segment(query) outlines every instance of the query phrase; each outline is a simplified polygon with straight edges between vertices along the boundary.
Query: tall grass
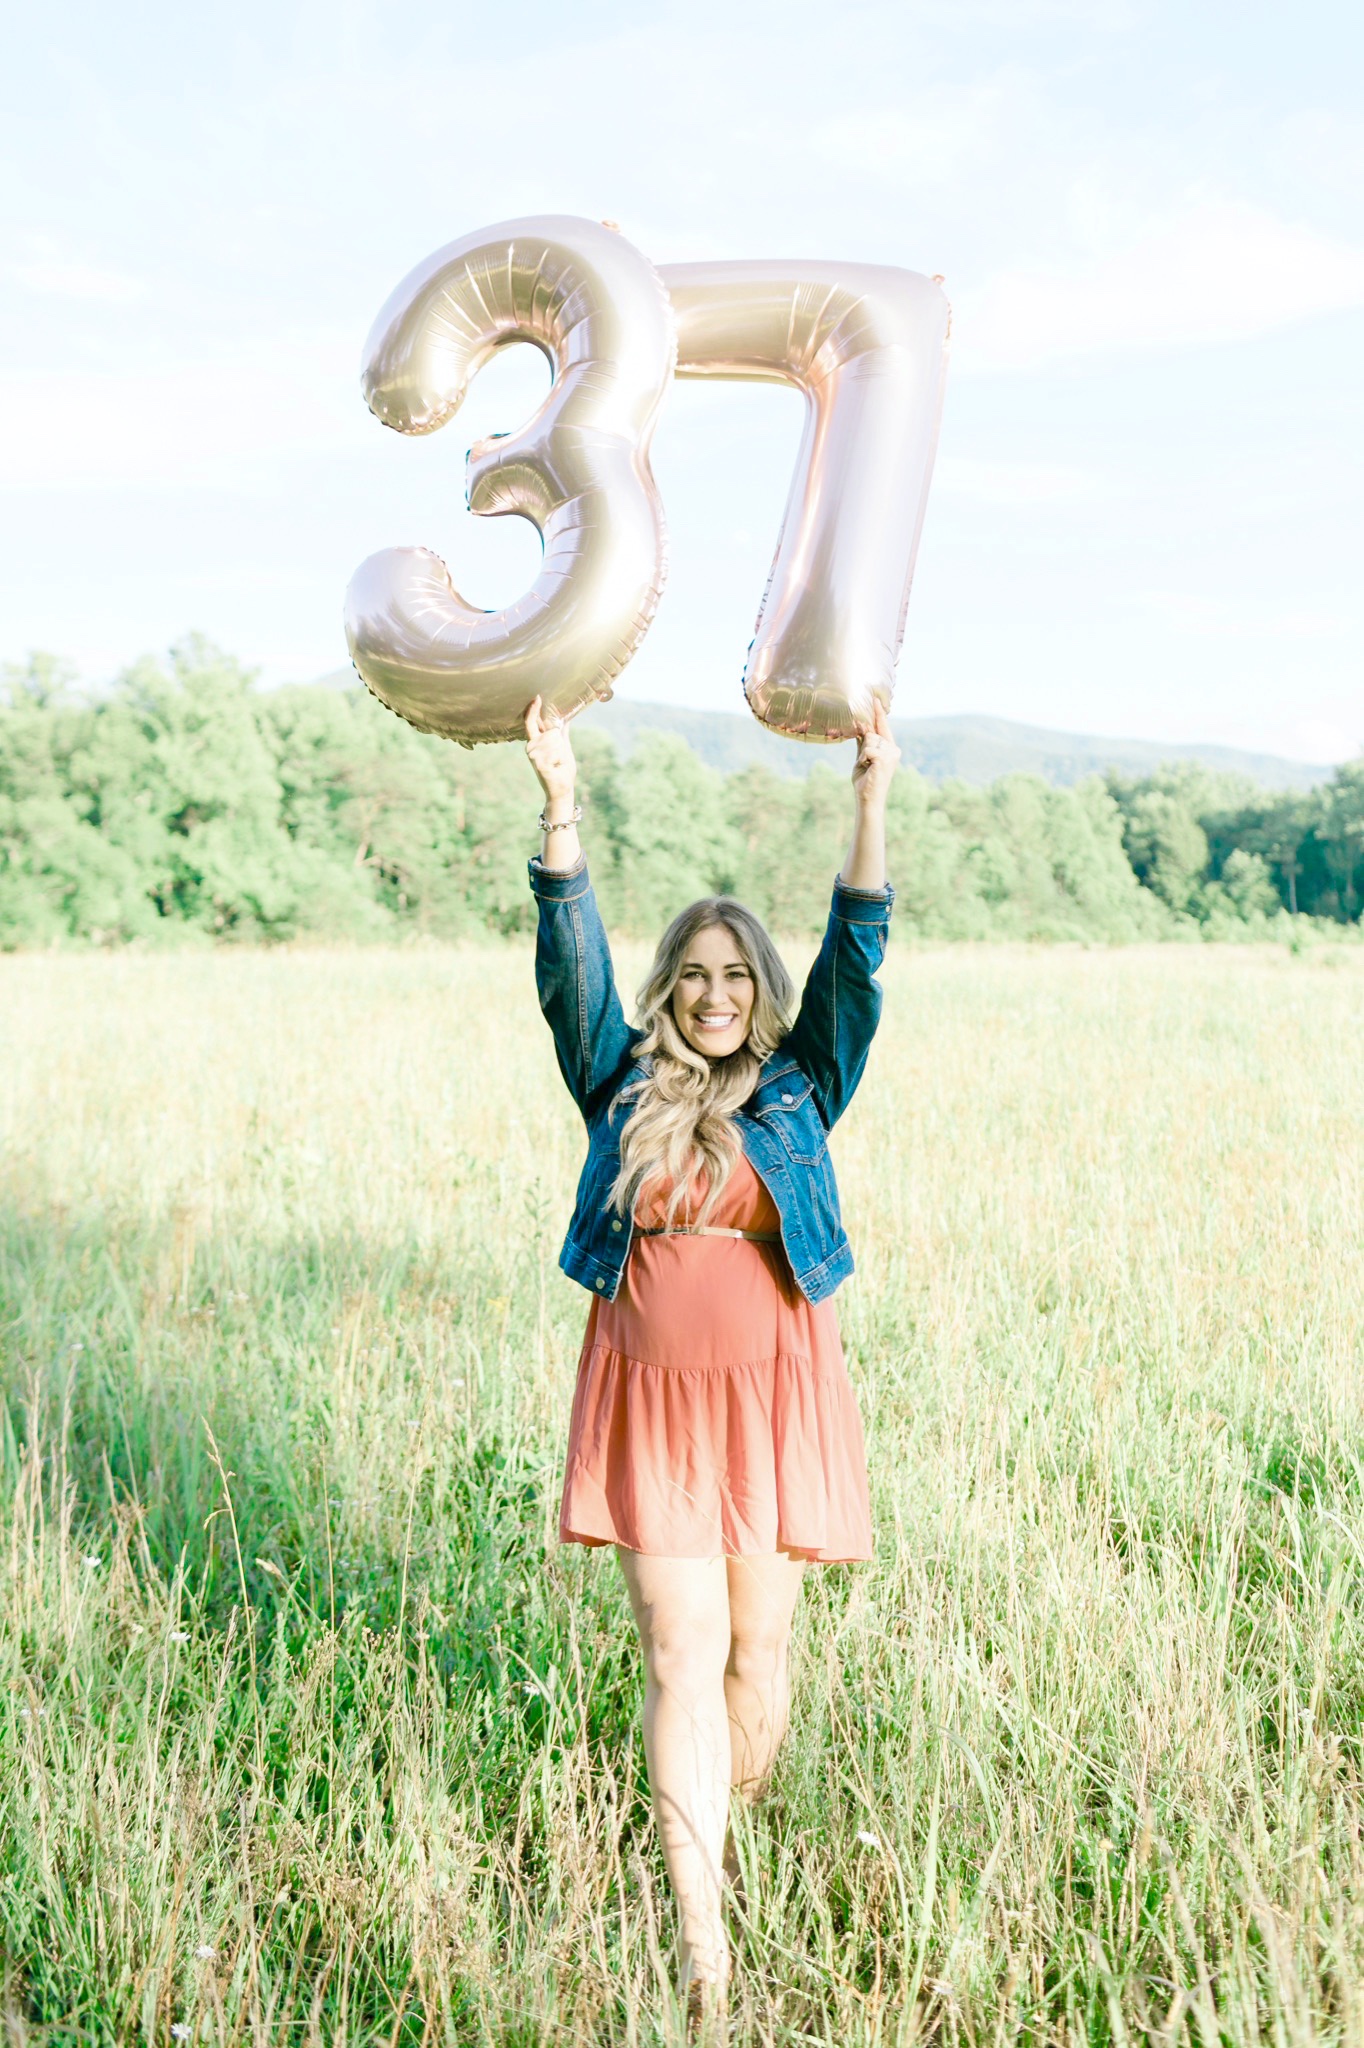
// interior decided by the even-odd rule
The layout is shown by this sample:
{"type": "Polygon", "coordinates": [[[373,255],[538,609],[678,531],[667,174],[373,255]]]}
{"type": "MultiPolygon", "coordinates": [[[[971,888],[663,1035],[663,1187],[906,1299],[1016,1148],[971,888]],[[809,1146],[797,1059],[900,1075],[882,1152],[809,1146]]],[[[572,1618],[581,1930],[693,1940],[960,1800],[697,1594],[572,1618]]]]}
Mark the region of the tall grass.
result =
{"type": "MultiPolygon", "coordinates": [[[[673,2039],[671,1921],[637,1730],[641,1672],[615,1559],[555,1541],[562,1450],[586,1297],[555,1270],[582,1141],[534,1003],[526,948],[0,958],[0,1330],[5,1386],[0,1721],[0,2007],[13,2042],[652,2043],[673,2039]]],[[[1364,959],[1249,950],[921,950],[891,941],[884,1020],[861,1093],[833,1142],[859,1272],[839,1297],[845,1345],[867,1428],[879,1553],[874,1566],[812,1568],[797,1626],[794,1722],[770,1798],[742,1833],[748,1908],[734,1923],[738,2042],[1247,2042],[1364,2041],[1364,1371],[1364,959]]]]}

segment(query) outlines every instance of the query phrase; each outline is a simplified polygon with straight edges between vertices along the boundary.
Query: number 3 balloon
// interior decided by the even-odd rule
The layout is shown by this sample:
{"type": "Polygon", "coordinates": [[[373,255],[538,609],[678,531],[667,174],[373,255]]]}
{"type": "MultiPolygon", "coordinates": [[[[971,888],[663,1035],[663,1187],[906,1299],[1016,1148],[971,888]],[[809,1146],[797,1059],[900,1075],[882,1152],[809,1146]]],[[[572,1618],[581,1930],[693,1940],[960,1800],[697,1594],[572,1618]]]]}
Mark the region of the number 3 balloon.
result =
{"type": "Polygon", "coordinates": [[[539,411],[518,433],[488,438],[468,451],[468,504],[476,514],[516,513],[533,521],[545,541],[542,568],[528,594],[504,611],[481,612],[459,596],[440,557],[420,546],[385,550],[362,563],[346,592],[346,630],[354,665],[373,694],[419,729],[470,742],[523,738],[523,709],[537,693],[565,717],[605,694],[648,628],[664,578],[662,515],[647,456],[654,420],[672,378],[675,347],[670,305],[655,271],[622,235],[587,220],[549,217],[494,226],[439,250],[402,280],[378,315],[365,346],[361,388],[381,422],[408,434],[430,433],[454,416],[476,371],[504,344],[529,340],[550,358],[554,381],[539,411]]]}
{"type": "Polygon", "coordinates": [[[474,512],[519,512],[539,525],[546,543],[542,573],[521,603],[501,613],[476,612],[457,596],[442,562],[426,549],[389,550],[362,564],[347,594],[346,623],[353,661],[372,692],[413,724],[467,742],[520,737],[522,708],[538,692],[566,716],[604,695],[649,626],[663,578],[662,524],[647,457],[656,411],[675,367],[679,376],[778,380],[806,393],[807,422],[743,683],[749,706],[771,728],[805,740],[845,740],[870,719],[873,697],[889,705],[941,414],[950,313],[938,281],[888,266],[750,262],[668,266],[659,278],[620,235],[586,220],[549,219],[506,224],[442,249],[397,287],[367,343],[362,386],[374,412],[404,432],[430,432],[453,414],[472,375],[498,345],[521,338],[538,342],[555,364],[555,381],[540,413],[519,433],[470,450],[469,503],[474,512]]]}

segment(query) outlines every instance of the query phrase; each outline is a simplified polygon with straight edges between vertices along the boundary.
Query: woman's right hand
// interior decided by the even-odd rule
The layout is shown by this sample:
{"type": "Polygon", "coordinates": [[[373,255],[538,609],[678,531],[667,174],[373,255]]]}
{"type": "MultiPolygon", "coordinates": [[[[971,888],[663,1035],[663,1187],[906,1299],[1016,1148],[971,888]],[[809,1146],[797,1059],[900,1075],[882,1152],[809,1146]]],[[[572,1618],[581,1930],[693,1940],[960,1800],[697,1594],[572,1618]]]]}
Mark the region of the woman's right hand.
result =
{"type": "Polygon", "coordinates": [[[541,696],[537,696],[525,710],[526,751],[546,797],[546,808],[556,801],[565,801],[571,809],[576,777],[576,765],[567,725],[556,711],[543,712],[541,696]]]}

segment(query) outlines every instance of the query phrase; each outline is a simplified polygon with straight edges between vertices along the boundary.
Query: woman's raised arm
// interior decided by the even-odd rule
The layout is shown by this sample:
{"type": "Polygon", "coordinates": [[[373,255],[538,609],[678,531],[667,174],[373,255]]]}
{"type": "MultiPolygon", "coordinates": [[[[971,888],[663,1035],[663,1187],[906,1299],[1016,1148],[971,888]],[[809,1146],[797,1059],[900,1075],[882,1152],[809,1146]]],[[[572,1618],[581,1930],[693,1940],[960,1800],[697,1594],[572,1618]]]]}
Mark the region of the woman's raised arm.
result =
{"type": "Polygon", "coordinates": [[[860,1079],[880,1016],[882,996],[874,977],[884,957],[894,893],[886,878],[885,808],[899,754],[886,713],[877,701],[874,725],[859,735],[859,752],[851,774],[856,808],[850,848],[834,885],[830,916],[823,941],[806,981],[798,1016],[784,1047],[810,1078],[821,1119],[830,1129],[849,1103],[860,1079]]]}
{"type": "Polygon", "coordinates": [[[893,776],[901,755],[891,730],[888,714],[879,699],[873,700],[874,724],[859,734],[859,751],[852,772],[855,807],[853,836],[839,877],[849,888],[878,891],[887,886],[885,821],[886,805],[893,776]]]}
{"type": "Polygon", "coordinates": [[[575,867],[581,850],[574,814],[577,808],[575,801],[576,764],[567,726],[557,712],[543,713],[541,697],[537,695],[525,711],[527,753],[546,797],[542,813],[546,828],[543,838],[540,860],[545,869],[557,870],[575,867]]]}
{"type": "Polygon", "coordinates": [[[574,822],[576,766],[567,727],[556,715],[546,721],[538,696],[526,710],[527,752],[545,795],[542,855],[530,864],[530,883],[538,904],[535,978],[541,1009],[550,1024],[561,1074],[589,1124],[628,1063],[632,1039],[616,989],[608,941],[597,907],[574,822]]]}

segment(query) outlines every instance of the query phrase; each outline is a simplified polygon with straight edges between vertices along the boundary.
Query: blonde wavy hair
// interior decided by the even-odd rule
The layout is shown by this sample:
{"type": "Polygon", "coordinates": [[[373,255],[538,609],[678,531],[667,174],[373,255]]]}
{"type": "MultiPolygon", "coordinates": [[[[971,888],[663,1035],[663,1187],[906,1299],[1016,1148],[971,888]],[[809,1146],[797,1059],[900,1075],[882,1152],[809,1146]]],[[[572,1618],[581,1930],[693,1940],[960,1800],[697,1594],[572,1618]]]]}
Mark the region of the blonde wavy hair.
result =
{"type": "Polygon", "coordinates": [[[622,1215],[629,1214],[642,1187],[657,1175],[672,1180],[666,1221],[703,1224],[715,1206],[741,1153],[741,1142],[734,1114],[753,1092],[762,1063],[791,1028],[794,985],[761,920],[731,896],[713,896],[694,903],[675,916],[661,938],[652,967],[638,993],[636,1026],[644,1035],[636,1053],[648,1061],[648,1071],[616,1098],[634,1103],[621,1137],[620,1169],[607,1201],[622,1215]],[[672,1009],[673,992],[693,941],[701,930],[719,925],[728,931],[754,980],[754,999],[748,1036],[737,1051],[713,1060],[692,1047],[679,1030],[672,1009]],[[706,1194],[695,1216],[688,1211],[691,1182],[699,1169],[707,1175],[706,1194]]]}

